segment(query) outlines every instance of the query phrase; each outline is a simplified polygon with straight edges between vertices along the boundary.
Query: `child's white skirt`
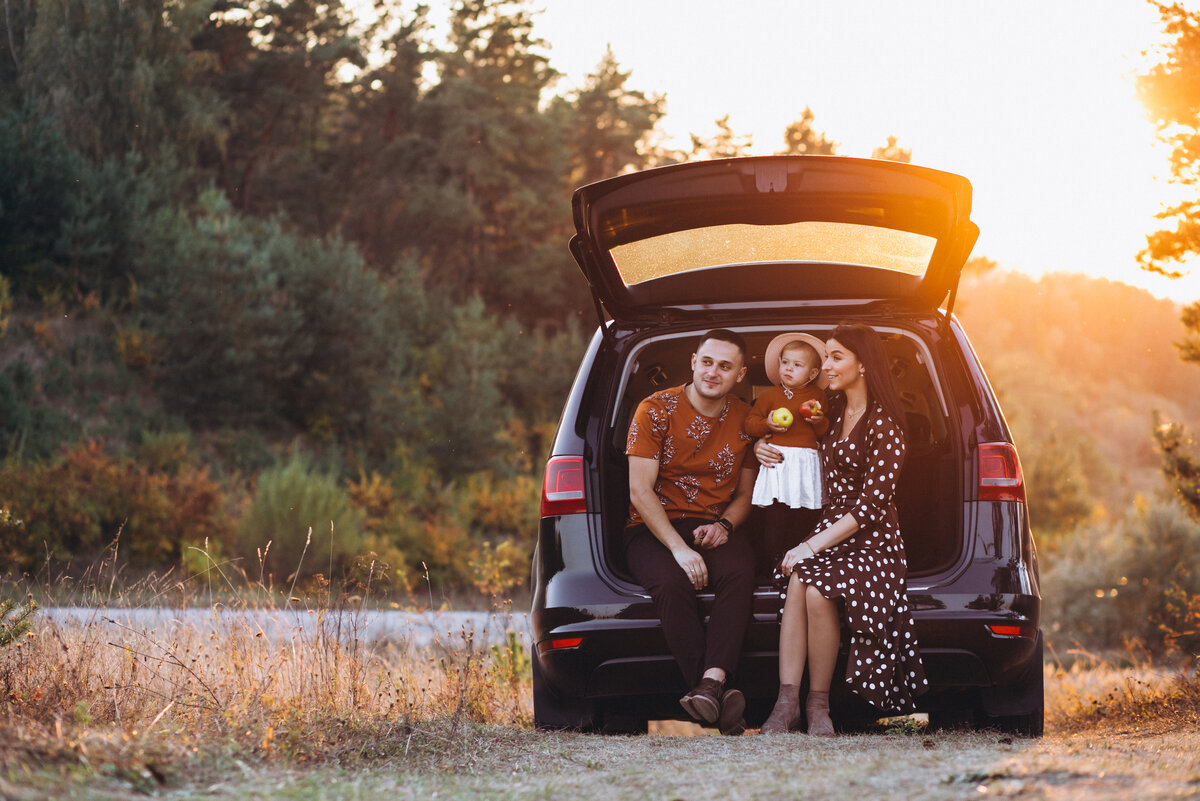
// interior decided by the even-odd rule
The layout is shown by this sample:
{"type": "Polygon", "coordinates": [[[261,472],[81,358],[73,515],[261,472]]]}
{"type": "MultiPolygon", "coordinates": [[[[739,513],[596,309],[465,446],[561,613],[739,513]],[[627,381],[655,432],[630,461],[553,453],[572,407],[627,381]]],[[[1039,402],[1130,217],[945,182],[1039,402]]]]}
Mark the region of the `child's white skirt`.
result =
{"type": "Polygon", "coordinates": [[[760,466],[751,501],[756,506],[769,506],[775,502],[780,502],[792,508],[818,509],[822,507],[822,473],[818,449],[781,446],[776,446],[783,454],[783,461],[773,467],[760,466]]]}

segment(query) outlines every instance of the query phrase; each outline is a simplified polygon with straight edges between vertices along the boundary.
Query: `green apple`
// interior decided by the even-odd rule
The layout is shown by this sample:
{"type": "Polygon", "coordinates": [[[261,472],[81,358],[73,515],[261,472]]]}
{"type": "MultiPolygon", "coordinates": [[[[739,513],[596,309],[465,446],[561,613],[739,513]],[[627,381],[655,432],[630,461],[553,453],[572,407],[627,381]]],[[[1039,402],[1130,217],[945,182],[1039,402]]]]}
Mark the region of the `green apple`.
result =
{"type": "Polygon", "coordinates": [[[770,420],[777,425],[786,428],[790,426],[794,419],[793,414],[787,407],[780,407],[770,412],[770,420]]]}

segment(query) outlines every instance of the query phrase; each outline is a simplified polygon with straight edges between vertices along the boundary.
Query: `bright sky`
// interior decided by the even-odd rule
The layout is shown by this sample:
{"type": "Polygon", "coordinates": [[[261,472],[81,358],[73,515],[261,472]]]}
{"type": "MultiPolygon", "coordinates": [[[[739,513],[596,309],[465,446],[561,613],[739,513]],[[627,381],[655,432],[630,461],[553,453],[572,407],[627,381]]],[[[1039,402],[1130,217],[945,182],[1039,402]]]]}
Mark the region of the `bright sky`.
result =
{"type": "Polygon", "coordinates": [[[974,183],[974,218],[982,232],[974,253],[998,261],[1001,267],[1037,275],[1053,271],[1083,272],[1133,284],[1184,303],[1200,299],[1200,265],[1186,278],[1173,281],[1139,271],[1134,257],[1156,225],[1155,214],[1178,190],[1167,184],[1167,157],[1133,92],[1132,72],[1146,65],[1140,54],[1164,38],[1155,8],[1138,0],[890,0],[740,0],[545,0],[534,31],[550,45],[551,64],[565,74],[560,92],[580,84],[610,45],[621,68],[632,71],[627,87],[666,96],[665,132],[682,145],[692,131],[707,138],[717,131],[713,121],[728,114],[735,134],[752,134],[757,154],[782,150],[784,128],[810,106],[816,129],[840,144],[838,153],[866,157],[891,134],[913,153],[914,163],[964,174],[974,183]]]}

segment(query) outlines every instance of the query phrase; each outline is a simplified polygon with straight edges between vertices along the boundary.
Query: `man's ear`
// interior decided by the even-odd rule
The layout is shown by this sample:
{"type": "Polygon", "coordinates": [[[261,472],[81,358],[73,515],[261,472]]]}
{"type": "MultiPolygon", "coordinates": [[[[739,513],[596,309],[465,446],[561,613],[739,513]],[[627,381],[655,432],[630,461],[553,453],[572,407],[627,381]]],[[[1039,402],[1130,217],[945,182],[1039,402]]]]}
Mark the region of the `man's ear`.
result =
{"type": "Polygon", "coordinates": [[[691,356],[691,369],[694,374],[696,368],[697,362],[697,354],[694,352],[691,356]]]}
{"type": "Polygon", "coordinates": [[[748,367],[744,365],[739,372],[735,383],[740,383],[743,379],[747,372],[748,367]]]}

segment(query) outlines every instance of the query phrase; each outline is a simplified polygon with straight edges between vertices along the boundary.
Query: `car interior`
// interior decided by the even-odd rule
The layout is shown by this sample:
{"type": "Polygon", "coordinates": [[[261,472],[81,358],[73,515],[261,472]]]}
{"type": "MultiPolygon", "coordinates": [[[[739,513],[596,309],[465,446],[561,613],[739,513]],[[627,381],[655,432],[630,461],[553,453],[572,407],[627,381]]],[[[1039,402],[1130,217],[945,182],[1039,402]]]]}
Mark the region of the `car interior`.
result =
{"type": "MultiPolygon", "coordinates": [[[[961,487],[943,395],[931,369],[929,351],[912,335],[880,328],[897,387],[906,410],[906,455],[896,494],[901,533],[904,540],[910,576],[930,575],[945,570],[958,560],[961,542],[955,534],[962,509],[961,487]]],[[[608,467],[603,483],[603,501],[613,530],[604,532],[608,543],[615,543],[628,509],[628,468],[624,451],[629,422],[638,403],[653,392],[687,382],[691,379],[690,358],[697,344],[698,334],[648,339],[635,350],[623,375],[619,401],[613,411],[609,451],[603,461],[608,467]]],[[[780,330],[756,332],[740,331],[748,343],[747,377],[733,392],[749,403],[770,385],[761,361],[767,344],[780,330]]],[[[743,527],[755,541],[760,584],[769,584],[775,557],[768,552],[762,534],[761,510],[755,510],[743,527]]],[[[618,575],[629,579],[619,547],[605,548],[610,568],[618,575]]],[[[829,331],[812,329],[808,332],[824,339],[829,331]]],[[[797,532],[797,542],[808,532],[797,532]]]]}

